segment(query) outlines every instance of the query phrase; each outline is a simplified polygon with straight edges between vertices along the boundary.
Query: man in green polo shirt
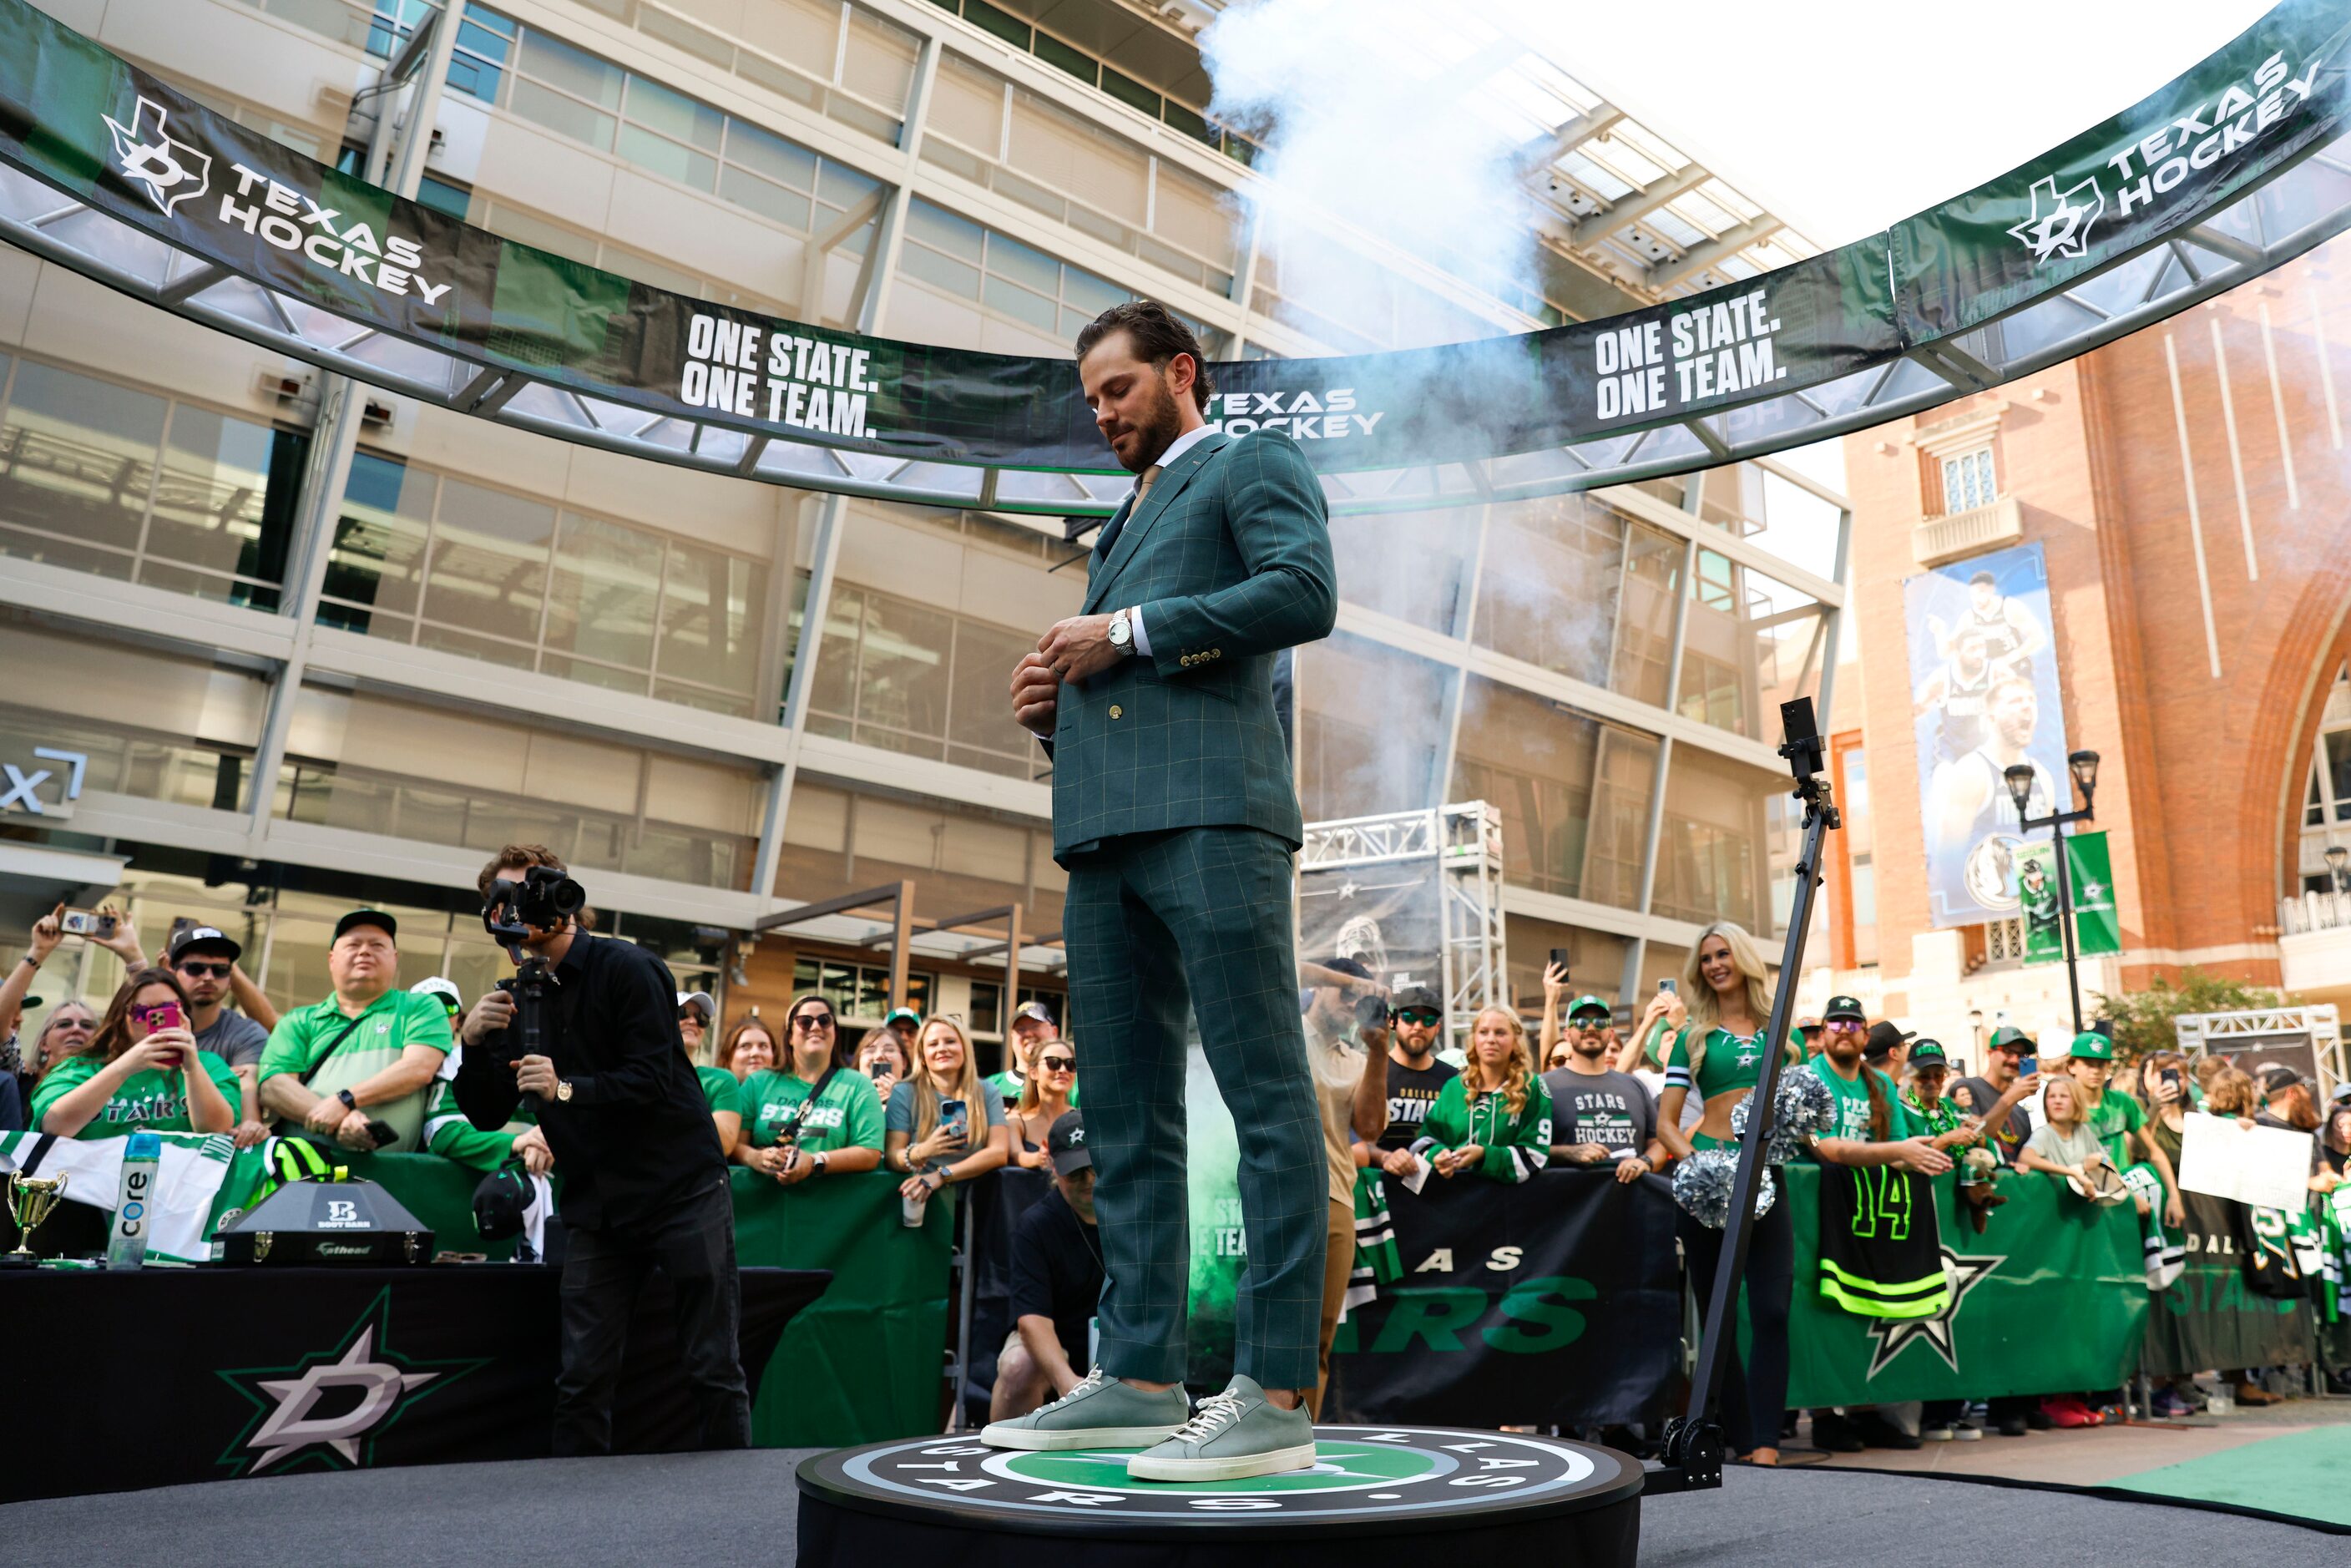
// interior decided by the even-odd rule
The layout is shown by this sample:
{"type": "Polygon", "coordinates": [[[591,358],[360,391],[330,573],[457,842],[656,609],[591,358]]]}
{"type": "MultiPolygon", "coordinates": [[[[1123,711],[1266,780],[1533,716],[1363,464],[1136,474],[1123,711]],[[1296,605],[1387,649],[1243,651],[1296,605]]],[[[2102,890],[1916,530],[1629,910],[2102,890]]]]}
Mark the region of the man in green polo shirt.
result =
{"type": "Polygon", "coordinates": [[[358,1151],[377,1148],[367,1124],[381,1119],[398,1134],[385,1150],[413,1153],[418,1147],[430,1085],[454,1042],[447,1014],[438,998],[397,988],[396,922],[386,913],[360,908],[338,921],[328,962],[335,994],[318,1003],[285,1013],[272,1033],[259,1069],[262,1107],[279,1119],[279,1133],[307,1132],[358,1151]]]}

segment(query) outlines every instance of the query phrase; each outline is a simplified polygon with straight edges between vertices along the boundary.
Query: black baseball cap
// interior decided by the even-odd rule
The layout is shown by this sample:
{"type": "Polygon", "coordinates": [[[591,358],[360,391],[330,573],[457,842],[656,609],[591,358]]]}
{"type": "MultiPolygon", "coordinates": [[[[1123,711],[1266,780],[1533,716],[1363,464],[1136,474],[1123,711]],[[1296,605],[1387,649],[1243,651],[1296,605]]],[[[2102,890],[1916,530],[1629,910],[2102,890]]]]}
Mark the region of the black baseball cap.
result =
{"type": "Polygon", "coordinates": [[[1020,1005],[1013,1016],[1013,1020],[1016,1024],[1022,1019],[1033,1020],[1045,1025],[1048,1029],[1058,1030],[1058,1023],[1050,1009],[1040,1001],[1032,999],[1020,1005]]]}
{"type": "Polygon", "coordinates": [[[183,931],[171,946],[169,958],[175,967],[183,956],[197,949],[218,953],[234,962],[241,956],[242,946],[215,926],[199,925],[183,931]]]}
{"type": "Polygon", "coordinates": [[[2262,1071],[2261,1080],[2264,1095],[2268,1096],[2280,1094],[2304,1084],[2305,1080],[2291,1067],[2281,1065],[2271,1065],[2262,1071]]]}
{"type": "Polygon", "coordinates": [[[507,1166],[489,1174],[477,1185],[473,1197],[473,1210],[477,1232],[484,1241],[497,1241],[518,1235],[525,1229],[529,1209],[536,1197],[534,1185],[527,1172],[507,1166]]]}
{"type": "Polygon", "coordinates": [[[1415,984],[1397,988],[1390,997],[1391,1011],[1401,1011],[1407,1009],[1429,1010],[1442,1014],[1444,1009],[1441,999],[1434,989],[1425,985],[1415,984]]]}
{"type": "Polygon", "coordinates": [[[1831,997],[1823,1008],[1821,1017],[1825,1021],[1842,1018],[1866,1019],[1866,1010],[1855,997],[1839,995],[1831,997]]]}
{"type": "Polygon", "coordinates": [[[1361,979],[1368,980],[1373,978],[1371,972],[1359,959],[1343,956],[1325,958],[1315,961],[1320,967],[1361,979]]]}
{"type": "Polygon", "coordinates": [[[1949,1060],[1943,1045],[1930,1038],[1916,1040],[1907,1058],[1908,1063],[1912,1068],[1933,1067],[1949,1067],[1949,1060]]]}
{"type": "Polygon", "coordinates": [[[339,920],[334,929],[333,940],[338,941],[351,929],[362,926],[372,926],[380,929],[396,943],[397,926],[394,917],[381,911],[370,908],[361,908],[350,911],[339,920]]]}
{"type": "Polygon", "coordinates": [[[1047,1147],[1057,1175],[1067,1176],[1092,1166],[1091,1154],[1086,1145],[1081,1112],[1072,1110],[1057,1118],[1049,1131],[1047,1147]]]}
{"type": "Polygon", "coordinates": [[[1889,1020],[1881,1020],[1871,1026],[1864,1045],[1864,1054],[1866,1059],[1876,1060],[1888,1056],[1896,1047],[1915,1038],[1915,1031],[1903,1031],[1889,1020]]]}

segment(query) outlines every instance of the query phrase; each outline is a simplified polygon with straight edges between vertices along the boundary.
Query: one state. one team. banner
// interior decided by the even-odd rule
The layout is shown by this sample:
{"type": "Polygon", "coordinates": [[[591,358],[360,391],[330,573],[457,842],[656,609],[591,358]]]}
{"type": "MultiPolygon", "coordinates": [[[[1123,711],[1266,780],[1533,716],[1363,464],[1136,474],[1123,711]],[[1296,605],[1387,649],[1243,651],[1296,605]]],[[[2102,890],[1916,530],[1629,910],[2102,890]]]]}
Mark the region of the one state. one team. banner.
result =
{"type": "MultiPolygon", "coordinates": [[[[1108,472],[1111,462],[1077,395],[1070,361],[999,356],[867,337],[710,305],[503,239],[320,164],[211,111],[22,0],[0,0],[0,162],[235,277],[407,342],[627,407],[799,442],[904,458],[1069,472],[1108,472]]],[[[1739,409],[1844,378],[1952,338],[2204,217],[2340,133],[2350,92],[2343,67],[2351,18],[2334,0],[2286,0],[2226,47],[2131,109],[1980,188],[1835,251],[1683,299],[1531,334],[1353,358],[1252,361],[1216,366],[1221,393],[1210,414],[1232,433],[1278,427],[1299,438],[1318,467],[1336,474],[1527,453],[1725,413],[1724,431],[1745,438],[1739,409]]]]}

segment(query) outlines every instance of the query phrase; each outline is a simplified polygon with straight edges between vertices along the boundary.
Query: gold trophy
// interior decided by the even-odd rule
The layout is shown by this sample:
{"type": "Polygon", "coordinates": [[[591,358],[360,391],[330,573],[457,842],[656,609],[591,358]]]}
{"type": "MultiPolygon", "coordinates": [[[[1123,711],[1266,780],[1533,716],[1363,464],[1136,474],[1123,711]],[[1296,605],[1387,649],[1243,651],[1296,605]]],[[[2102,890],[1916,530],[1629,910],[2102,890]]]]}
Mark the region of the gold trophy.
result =
{"type": "Polygon", "coordinates": [[[34,1230],[48,1217],[61,1198],[68,1182],[68,1174],[47,1178],[27,1176],[20,1172],[11,1172],[8,1178],[8,1200],[11,1213],[20,1229],[18,1247],[0,1260],[0,1266],[22,1268],[35,1266],[38,1260],[29,1243],[34,1230]]]}

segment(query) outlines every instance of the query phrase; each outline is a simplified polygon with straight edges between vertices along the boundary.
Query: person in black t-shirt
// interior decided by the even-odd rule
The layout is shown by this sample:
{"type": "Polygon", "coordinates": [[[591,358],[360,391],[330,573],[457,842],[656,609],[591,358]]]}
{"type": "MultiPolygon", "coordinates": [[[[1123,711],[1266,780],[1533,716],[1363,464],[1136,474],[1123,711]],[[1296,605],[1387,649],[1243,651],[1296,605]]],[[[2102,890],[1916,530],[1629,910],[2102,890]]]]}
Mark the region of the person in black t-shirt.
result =
{"type": "Polygon", "coordinates": [[[1093,1206],[1094,1174],[1085,1139],[1081,1111],[1070,1111],[1054,1121],[1046,1141],[1053,1169],[1052,1192],[1029,1207],[1012,1233],[1010,1307],[1018,1338],[999,1354],[998,1375],[990,1404],[990,1421],[1004,1421],[1026,1414],[1077,1386],[1092,1365],[1092,1322],[1106,1277],[1093,1206]]]}
{"type": "Polygon", "coordinates": [[[1983,1120],[1987,1135],[1983,1146],[1991,1151],[2002,1165],[2013,1167],[2032,1130],[2032,1122],[2022,1104],[2038,1092],[2041,1076],[2019,1071],[2022,1060],[2034,1052],[2034,1041],[2020,1029],[2005,1025],[1996,1031],[1989,1043],[1984,1076],[1960,1079],[1951,1086],[1949,1097],[1964,1111],[1983,1120]]]}
{"type": "Polygon", "coordinates": [[[1444,1009],[1436,992],[1424,985],[1401,987],[1392,995],[1387,1072],[1388,1124],[1372,1155],[1386,1174],[1400,1175],[1412,1168],[1409,1145],[1420,1133],[1423,1121],[1447,1082],[1458,1075],[1458,1069],[1436,1057],[1443,1034],[1444,1009]]]}

